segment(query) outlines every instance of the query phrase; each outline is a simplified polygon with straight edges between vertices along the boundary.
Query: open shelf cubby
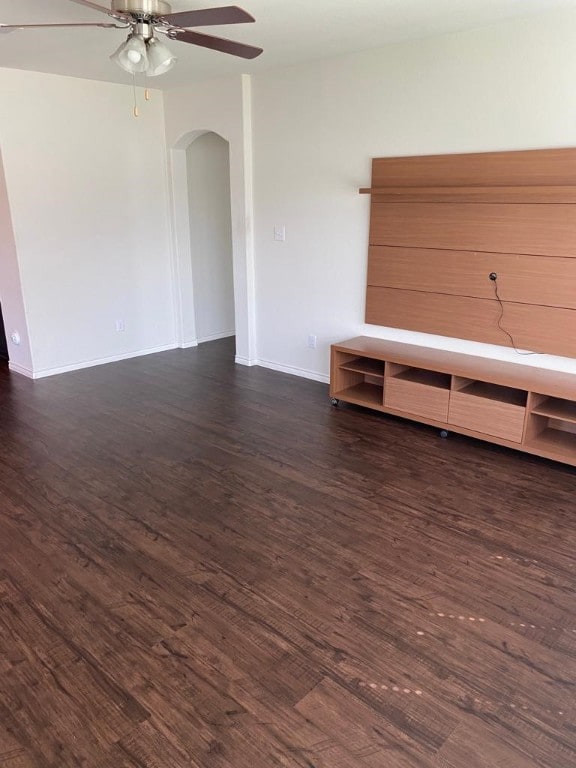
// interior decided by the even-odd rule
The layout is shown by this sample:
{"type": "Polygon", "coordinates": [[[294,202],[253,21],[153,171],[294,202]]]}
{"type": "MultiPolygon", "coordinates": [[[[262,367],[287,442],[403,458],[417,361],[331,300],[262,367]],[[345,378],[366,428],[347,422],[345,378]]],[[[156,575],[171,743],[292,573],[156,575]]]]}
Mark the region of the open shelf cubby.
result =
{"type": "Polygon", "coordinates": [[[365,357],[357,357],[340,365],[340,369],[369,375],[375,378],[377,377],[384,378],[384,362],[365,357]]]}
{"type": "MultiPolygon", "coordinates": [[[[409,367],[402,370],[393,370],[391,373],[391,377],[402,380],[417,383],[436,388],[449,390],[451,385],[451,375],[445,374],[434,371],[419,368],[409,367]]],[[[400,366],[395,366],[398,369],[400,366]]]]}
{"type": "Polygon", "coordinates": [[[349,386],[334,395],[339,399],[345,399],[358,404],[370,406],[383,406],[383,386],[372,383],[368,381],[364,381],[359,383],[349,386]]]}
{"type": "Polygon", "coordinates": [[[559,398],[549,397],[532,408],[532,414],[543,416],[576,424],[576,402],[571,401],[559,398]]]}
{"type": "Polygon", "coordinates": [[[384,400],[384,382],[385,362],[371,357],[345,352],[341,352],[334,361],[332,372],[332,379],[334,392],[332,396],[356,404],[372,408],[382,408],[384,400]]]}
{"type": "Polygon", "coordinates": [[[521,407],[525,407],[527,403],[527,392],[522,390],[488,382],[467,379],[458,377],[454,377],[454,384],[453,388],[463,394],[469,395],[497,402],[521,407]]]}
{"type": "Polygon", "coordinates": [[[550,453],[559,455],[576,454],[576,432],[571,430],[576,429],[571,421],[567,421],[536,414],[533,412],[529,418],[527,442],[528,446],[550,453]]]}

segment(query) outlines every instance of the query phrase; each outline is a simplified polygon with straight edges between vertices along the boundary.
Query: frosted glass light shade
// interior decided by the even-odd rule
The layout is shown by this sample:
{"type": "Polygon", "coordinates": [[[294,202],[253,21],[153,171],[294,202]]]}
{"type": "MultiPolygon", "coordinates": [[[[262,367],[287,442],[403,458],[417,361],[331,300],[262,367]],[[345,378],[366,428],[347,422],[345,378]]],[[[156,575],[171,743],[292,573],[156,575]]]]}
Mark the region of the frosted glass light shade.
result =
{"type": "Polygon", "coordinates": [[[137,34],[133,34],[128,37],[127,42],[122,43],[114,54],[110,58],[123,69],[131,74],[145,72],[148,68],[149,64],[148,60],[147,47],[143,37],[137,34]]]}
{"type": "Polygon", "coordinates": [[[154,38],[148,40],[148,64],[147,75],[152,77],[164,74],[173,68],[177,61],[177,59],[172,53],[169,48],[154,38]]]}

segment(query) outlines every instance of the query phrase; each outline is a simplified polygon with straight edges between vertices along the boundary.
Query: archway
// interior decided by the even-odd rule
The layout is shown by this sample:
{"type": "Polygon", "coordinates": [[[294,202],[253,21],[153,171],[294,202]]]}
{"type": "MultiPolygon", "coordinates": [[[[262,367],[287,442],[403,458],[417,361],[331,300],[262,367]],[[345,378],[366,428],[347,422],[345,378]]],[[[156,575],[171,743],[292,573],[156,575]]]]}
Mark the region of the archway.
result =
{"type": "Polygon", "coordinates": [[[199,138],[208,135],[229,144],[232,260],[233,269],[234,325],[236,336],[236,362],[251,365],[255,360],[253,281],[253,254],[249,244],[251,237],[251,224],[247,216],[246,203],[244,147],[237,148],[225,135],[207,128],[188,132],[179,139],[170,150],[170,162],[172,186],[174,266],[174,290],[176,309],[177,341],[181,348],[196,346],[201,338],[198,332],[194,294],[193,254],[194,244],[191,236],[192,224],[190,213],[190,190],[188,180],[188,149],[199,138]]]}
{"type": "Polygon", "coordinates": [[[235,335],[235,318],[231,216],[229,144],[214,132],[207,132],[193,141],[187,149],[187,170],[195,324],[198,344],[235,335]]]}

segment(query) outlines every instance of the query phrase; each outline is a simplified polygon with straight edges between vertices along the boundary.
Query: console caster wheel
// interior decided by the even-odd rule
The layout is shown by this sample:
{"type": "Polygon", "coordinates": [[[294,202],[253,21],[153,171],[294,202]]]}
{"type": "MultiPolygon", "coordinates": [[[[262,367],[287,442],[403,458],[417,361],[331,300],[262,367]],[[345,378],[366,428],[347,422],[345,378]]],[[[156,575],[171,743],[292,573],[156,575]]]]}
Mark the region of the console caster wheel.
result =
{"type": "Polygon", "coordinates": [[[440,436],[440,438],[445,439],[449,437],[450,435],[450,433],[446,430],[441,430],[439,434],[440,436]]]}
{"type": "Polygon", "coordinates": [[[335,407],[338,407],[340,401],[336,398],[331,398],[331,405],[335,407]]]}

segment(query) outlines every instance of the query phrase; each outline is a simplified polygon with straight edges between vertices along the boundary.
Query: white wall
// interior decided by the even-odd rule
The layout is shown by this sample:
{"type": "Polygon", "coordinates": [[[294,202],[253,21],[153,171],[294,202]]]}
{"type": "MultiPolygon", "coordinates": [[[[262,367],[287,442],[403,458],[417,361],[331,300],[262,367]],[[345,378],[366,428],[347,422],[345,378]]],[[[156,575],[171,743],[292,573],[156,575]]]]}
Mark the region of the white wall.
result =
{"type": "Polygon", "coordinates": [[[369,186],[371,157],[576,146],[576,11],[567,11],[411,43],[257,75],[253,78],[254,130],[255,239],[258,322],[258,358],[265,364],[322,378],[328,374],[328,347],[331,342],[363,334],[436,346],[576,372],[576,361],[544,356],[519,358],[513,351],[503,348],[363,325],[370,198],[358,195],[359,186],[369,186]],[[286,243],[273,242],[273,225],[286,225],[286,243]],[[307,349],[308,334],[318,335],[318,350],[307,349]]]}
{"type": "Polygon", "coordinates": [[[141,118],[132,117],[132,91],[126,86],[0,68],[2,103],[0,114],[0,140],[29,329],[35,376],[101,360],[174,346],[175,338],[170,256],[168,190],[162,93],[152,91],[153,101],[141,106],[141,118]],[[125,332],[116,332],[116,319],[125,321],[125,332]]]}
{"type": "Polygon", "coordinates": [[[187,149],[188,192],[192,270],[197,340],[201,342],[233,335],[235,319],[231,219],[229,146],[226,141],[211,131],[197,138],[187,149]]]}

